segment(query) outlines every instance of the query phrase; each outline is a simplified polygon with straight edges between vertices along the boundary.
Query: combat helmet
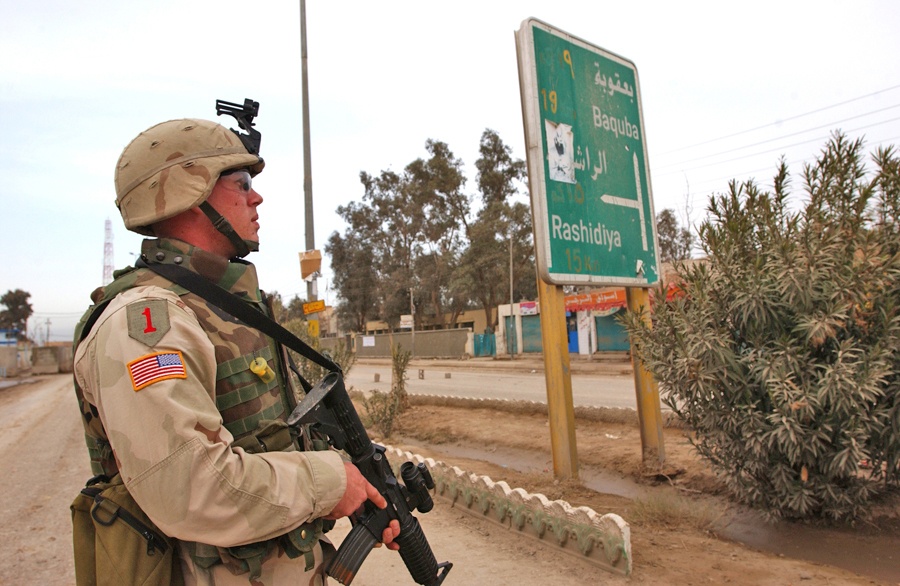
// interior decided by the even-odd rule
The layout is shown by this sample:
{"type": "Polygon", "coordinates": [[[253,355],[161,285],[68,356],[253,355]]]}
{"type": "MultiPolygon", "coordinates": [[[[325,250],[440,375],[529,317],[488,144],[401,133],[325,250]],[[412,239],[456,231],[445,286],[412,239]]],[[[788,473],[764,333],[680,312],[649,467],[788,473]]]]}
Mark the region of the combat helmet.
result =
{"type": "Polygon", "coordinates": [[[260,133],[252,128],[252,119],[258,110],[258,103],[246,99],[243,107],[219,100],[216,112],[233,115],[248,134],[242,134],[211,121],[196,119],[179,119],[160,123],[142,132],[125,147],[117,163],[115,175],[116,203],[127,229],[145,235],[153,236],[152,224],[172,217],[194,207],[200,207],[218,230],[231,240],[241,257],[258,248],[257,243],[242,240],[224,218],[206,201],[221,174],[230,169],[247,168],[253,177],[261,172],[265,163],[259,155],[260,133]]]}

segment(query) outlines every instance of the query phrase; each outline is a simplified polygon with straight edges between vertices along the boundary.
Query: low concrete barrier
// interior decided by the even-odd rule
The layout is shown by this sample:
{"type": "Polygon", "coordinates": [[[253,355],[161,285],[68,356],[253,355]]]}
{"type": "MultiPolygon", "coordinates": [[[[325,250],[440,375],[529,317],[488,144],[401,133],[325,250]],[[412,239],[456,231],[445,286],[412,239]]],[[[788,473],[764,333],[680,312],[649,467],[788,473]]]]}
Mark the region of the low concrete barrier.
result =
{"type": "Polygon", "coordinates": [[[505,481],[495,482],[488,477],[468,473],[458,468],[391,447],[385,446],[396,468],[395,472],[399,477],[399,464],[405,461],[426,464],[435,480],[435,495],[448,501],[451,505],[474,516],[529,537],[590,562],[611,573],[629,576],[632,571],[632,551],[629,525],[618,515],[612,513],[600,515],[588,507],[572,507],[569,503],[559,500],[551,501],[541,494],[531,494],[521,488],[511,489],[505,481]]]}

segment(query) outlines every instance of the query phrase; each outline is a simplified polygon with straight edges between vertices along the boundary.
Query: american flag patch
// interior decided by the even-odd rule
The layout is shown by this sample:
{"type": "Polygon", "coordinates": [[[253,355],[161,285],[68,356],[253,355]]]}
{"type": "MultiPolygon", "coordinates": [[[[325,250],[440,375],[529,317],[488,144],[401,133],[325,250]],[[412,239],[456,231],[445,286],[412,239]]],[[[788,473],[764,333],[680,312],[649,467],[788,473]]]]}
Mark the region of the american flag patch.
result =
{"type": "Polygon", "coordinates": [[[127,367],[132,380],[134,391],[138,391],[154,383],[164,380],[176,378],[186,379],[187,377],[182,355],[180,351],[156,353],[139,358],[129,363],[127,367]]]}

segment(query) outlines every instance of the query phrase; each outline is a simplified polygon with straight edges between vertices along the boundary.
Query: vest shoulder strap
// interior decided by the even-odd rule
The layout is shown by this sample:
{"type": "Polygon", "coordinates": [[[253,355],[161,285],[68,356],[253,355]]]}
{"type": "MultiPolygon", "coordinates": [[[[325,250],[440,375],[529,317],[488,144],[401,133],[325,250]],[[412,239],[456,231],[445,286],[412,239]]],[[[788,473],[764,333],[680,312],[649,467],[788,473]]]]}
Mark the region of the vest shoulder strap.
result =
{"type": "Polygon", "coordinates": [[[200,275],[178,265],[145,263],[144,266],[213,304],[252,327],[271,337],[330,372],[341,372],[341,368],[331,360],[317,351],[285,328],[261,312],[251,307],[235,295],[204,278],[200,275]]]}

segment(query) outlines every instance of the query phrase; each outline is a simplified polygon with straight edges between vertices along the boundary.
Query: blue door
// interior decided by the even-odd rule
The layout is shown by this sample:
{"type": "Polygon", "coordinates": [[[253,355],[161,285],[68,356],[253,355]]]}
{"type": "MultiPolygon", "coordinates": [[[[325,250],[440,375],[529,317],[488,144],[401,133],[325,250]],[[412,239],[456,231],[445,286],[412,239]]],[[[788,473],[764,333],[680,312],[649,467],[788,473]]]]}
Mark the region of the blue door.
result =
{"type": "Polygon", "coordinates": [[[566,312],[566,321],[568,337],[568,351],[571,353],[578,353],[579,346],[578,343],[577,318],[576,314],[573,312],[566,312]]]}
{"type": "Polygon", "coordinates": [[[528,353],[539,353],[543,351],[542,344],[542,336],[540,324],[540,315],[528,315],[522,316],[523,344],[523,352],[528,353]]]}
{"type": "Polygon", "coordinates": [[[627,333],[624,327],[616,318],[623,310],[614,314],[606,316],[599,316],[595,318],[597,334],[597,350],[602,351],[630,351],[630,345],[627,333]]]}
{"type": "Polygon", "coordinates": [[[517,340],[515,324],[515,316],[507,316],[505,319],[505,335],[507,343],[507,352],[510,354],[517,354],[517,340]]]}
{"type": "Polygon", "coordinates": [[[476,357],[485,356],[492,356],[496,354],[496,348],[495,335],[492,333],[488,333],[484,334],[474,334],[473,339],[474,346],[473,350],[476,357]]]}

